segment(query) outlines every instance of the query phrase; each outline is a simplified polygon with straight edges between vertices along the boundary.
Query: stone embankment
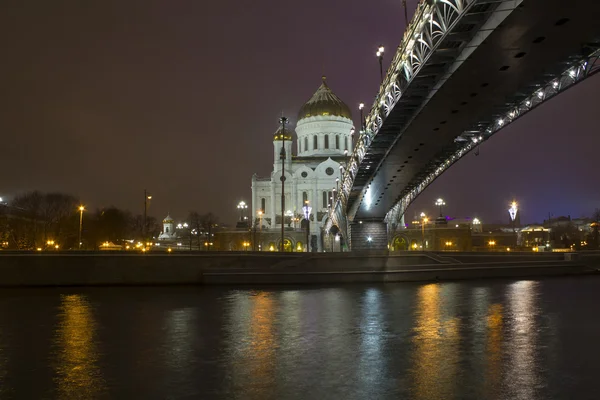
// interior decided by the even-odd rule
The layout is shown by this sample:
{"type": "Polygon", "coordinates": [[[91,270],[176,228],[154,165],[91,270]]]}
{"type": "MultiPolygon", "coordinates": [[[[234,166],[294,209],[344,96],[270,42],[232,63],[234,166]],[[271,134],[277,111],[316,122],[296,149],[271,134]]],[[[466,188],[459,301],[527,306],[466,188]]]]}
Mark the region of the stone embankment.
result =
{"type": "Polygon", "coordinates": [[[418,281],[548,276],[585,274],[596,273],[600,267],[600,253],[411,253],[341,253],[313,254],[293,253],[289,254],[267,253],[155,253],[143,254],[99,252],[29,253],[13,253],[1,252],[0,257],[0,286],[8,287],[21,286],[87,286],[110,285],[191,285],[214,284],[304,284],[418,281]]]}

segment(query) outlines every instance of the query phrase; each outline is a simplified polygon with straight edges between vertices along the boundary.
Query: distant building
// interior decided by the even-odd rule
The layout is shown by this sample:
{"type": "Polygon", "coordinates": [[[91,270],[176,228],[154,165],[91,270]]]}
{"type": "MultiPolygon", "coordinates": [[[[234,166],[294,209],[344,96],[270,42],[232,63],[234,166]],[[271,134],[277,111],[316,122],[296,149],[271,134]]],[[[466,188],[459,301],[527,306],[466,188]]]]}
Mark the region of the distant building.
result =
{"type": "Polygon", "coordinates": [[[163,231],[159,234],[158,239],[160,241],[173,241],[177,239],[177,233],[175,227],[175,223],[173,219],[168,214],[163,221],[163,231]]]}

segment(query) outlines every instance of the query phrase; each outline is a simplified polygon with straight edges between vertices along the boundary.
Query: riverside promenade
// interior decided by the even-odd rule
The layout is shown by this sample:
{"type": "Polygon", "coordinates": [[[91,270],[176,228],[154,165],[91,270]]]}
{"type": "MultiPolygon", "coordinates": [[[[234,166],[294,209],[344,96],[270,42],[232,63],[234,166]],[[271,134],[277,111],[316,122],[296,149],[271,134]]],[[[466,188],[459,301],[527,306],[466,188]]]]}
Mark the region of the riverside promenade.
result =
{"type": "Polygon", "coordinates": [[[235,253],[231,252],[167,253],[91,252],[21,253],[1,252],[0,257],[0,287],[40,286],[182,285],[243,284],[314,284],[368,282],[387,282],[451,280],[593,274],[600,268],[600,252],[580,253],[417,253],[362,252],[358,253],[235,253]]]}

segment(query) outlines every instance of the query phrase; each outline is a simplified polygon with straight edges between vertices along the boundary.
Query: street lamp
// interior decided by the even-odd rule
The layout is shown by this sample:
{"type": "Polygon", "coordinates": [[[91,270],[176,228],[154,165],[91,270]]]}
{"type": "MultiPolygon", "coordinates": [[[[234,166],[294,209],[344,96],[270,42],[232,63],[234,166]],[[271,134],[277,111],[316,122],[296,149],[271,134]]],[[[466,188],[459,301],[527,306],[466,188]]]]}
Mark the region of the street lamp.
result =
{"type": "Polygon", "coordinates": [[[306,225],[306,251],[308,252],[310,251],[309,242],[310,222],[310,216],[312,209],[309,205],[309,201],[307,200],[306,199],[305,204],[302,208],[303,212],[303,214],[307,222],[306,225]]]}
{"type": "MultiPolygon", "coordinates": [[[[260,242],[261,242],[262,230],[262,222],[263,212],[262,210],[258,210],[257,213],[259,217],[259,225],[260,223],[259,231],[258,250],[261,251],[262,249],[260,242]]],[[[255,234],[256,232],[256,227],[255,229],[255,234]]]]}
{"type": "Polygon", "coordinates": [[[79,237],[78,248],[81,249],[82,243],[82,218],[83,212],[85,209],[83,205],[80,205],[78,208],[80,214],[79,225],[79,237]]]}
{"type": "Polygon", "coordinates": [[[144,211],[143,222],[142,233],[144,241],[146,239],[147,221],[147,215],[148,201],[152,199],[152,195],[149,194],[145,188],[144,191],[144,211]]]}
{"type": "Polygon", "coordinates": [[[422,222],[421,224],[422,228],[422,249],[425,250],[425,245],[424,234],[425,226],[428,221],[428,219],[423,211],[420,216],[421,216],[422,222]]]}
{"type": "Polygon", "coordinates": [[[284,253],[284,236],[285,204],[285,162],[286,158],[285,141],[285,127],[288,121],[286,117],[282,116],[279,121],[282,126],[282,136],[281,134],[282,142],[282,147],[280,153],[280,157],[282,165],[281,180],[281,191],[282,189],[281,198],[281,228],[280,251],[284,253]]]}
{"type": "Polygon", "coordinates": [[[240,201],[237,206],[237,207],[240,211],[240,221],[243,222],[244,220],[244,210],[248,208],[247,204],[243,201],[240,201]]]}
{"type": "Polygon", "coordinates": [[[363,115],[364,103],[360,103],[359,105],[360,115],[360,130],[361,132],[364,131],[364,119],[363,115]]]}
{"type": "Polygon", "coordinates": [[[436,206],[439,206],[440,210],[440,217],[443,217],[442,207],[446,205],[445,204],[444,200],[440,198],[438,198],[435,203],[436,206]]]}
{"type": "Polygon", "coordinates": [[[509,209],[508,210],[512,222],[513,228],[513,234],[515,231],[515,222],[518,210],[518,206],[516,201],[513,201],[511,204],[509,209]]]}
{"type": "Polygon", "coordinates": [[[380,45],[377,50],[376,55],[378,58],[379,59],[380,71],[381,82],[383,83],[383,63],[384,49],[383,45],[380,45]]]}

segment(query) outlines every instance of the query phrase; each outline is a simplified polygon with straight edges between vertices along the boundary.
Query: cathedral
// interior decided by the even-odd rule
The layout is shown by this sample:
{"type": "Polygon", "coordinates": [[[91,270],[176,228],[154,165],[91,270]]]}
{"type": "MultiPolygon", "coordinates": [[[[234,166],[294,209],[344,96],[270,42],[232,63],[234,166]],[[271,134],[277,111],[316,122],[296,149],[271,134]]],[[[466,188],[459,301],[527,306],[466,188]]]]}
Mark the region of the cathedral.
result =
{"type": "MultiPolygon", "coordinates": [[[[279,128],[273,135],[273,170],[269,177],[260,177],[254,174],[252,178],[252,203],[253,221],[259,221],[261,229],[267,232],[280,232],[282,222],[285,230],[285,248],[289,251],[323,251],[322,227],[333,199],[334,193],[341,179],[342,171],[353,148],[353,136],[354,128],[350,109],[328,86],[324,76],[321,85],[307,102],[300,108],[295,129],[296,137],[292,135],[293,129],[287,126],[279,128]],[[284,217],[282,221],[281,194],[282,165],[284,169],[284,182],[285,200],[284,217]],[[305,219],[303,206],[310,207],[309,225],[305,219]],[[307,246],[306,226],[311,227],[307,246]],[[283,147],[285,148],[285,160],[279,158],[283,147]],[[295,146],[295,154],[291,151],[295,146]]],[[[261,250],[267,250],[279,247],[279,240],[272,239],[270,243],[262,243],[261,250]]]]}

